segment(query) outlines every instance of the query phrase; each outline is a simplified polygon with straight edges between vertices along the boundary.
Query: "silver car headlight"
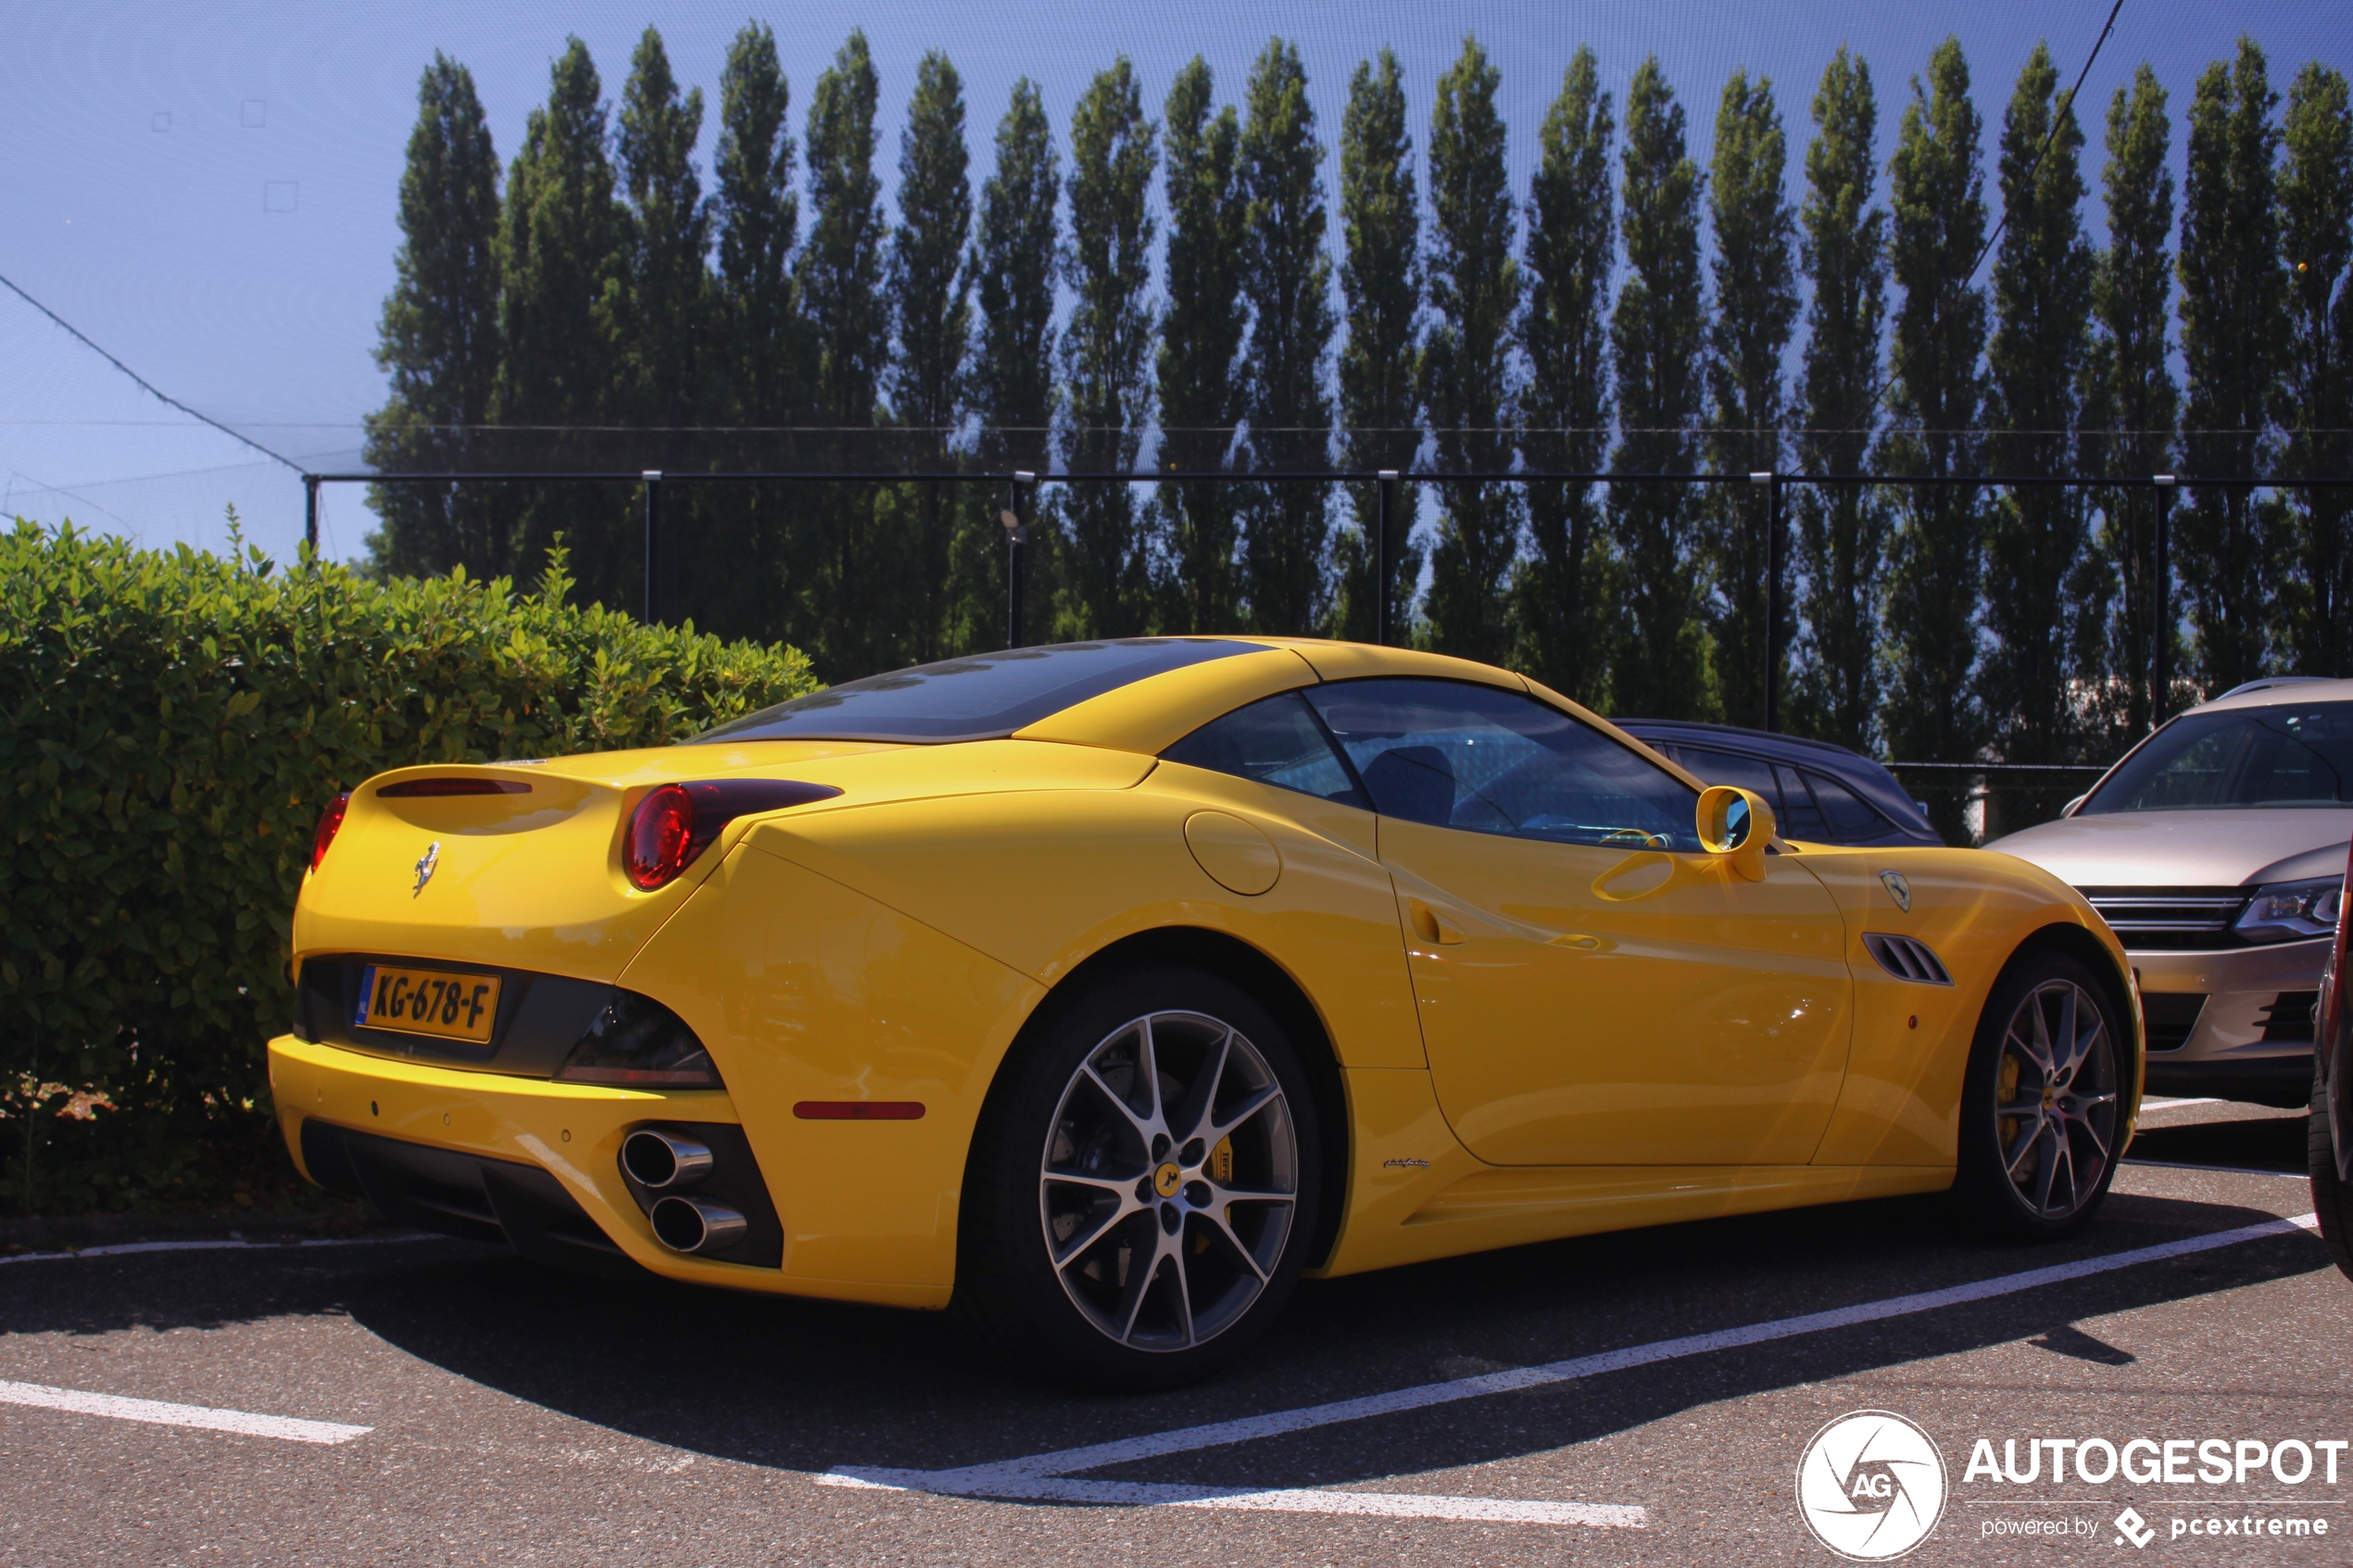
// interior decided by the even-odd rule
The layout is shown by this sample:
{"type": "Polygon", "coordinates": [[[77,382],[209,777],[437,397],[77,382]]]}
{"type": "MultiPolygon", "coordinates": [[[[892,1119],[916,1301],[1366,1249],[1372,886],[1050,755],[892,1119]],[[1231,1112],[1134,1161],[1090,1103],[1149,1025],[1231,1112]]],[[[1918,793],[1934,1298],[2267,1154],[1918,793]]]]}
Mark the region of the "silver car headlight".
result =
{"type": "Polygon", "coordinates": [[[2286,942],[2334,934],[2344,881],[2341,876],[2260,886],[2233,928],[2241,940],[2255,945],[2286,942]]]}

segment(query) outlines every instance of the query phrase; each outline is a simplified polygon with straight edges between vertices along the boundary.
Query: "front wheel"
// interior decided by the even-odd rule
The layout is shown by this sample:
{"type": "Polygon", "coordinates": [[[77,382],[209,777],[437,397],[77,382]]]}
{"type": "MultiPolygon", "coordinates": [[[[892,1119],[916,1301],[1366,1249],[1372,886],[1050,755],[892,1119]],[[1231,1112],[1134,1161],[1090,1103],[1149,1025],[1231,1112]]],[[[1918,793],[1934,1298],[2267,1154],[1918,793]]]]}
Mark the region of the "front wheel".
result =
{"type": "Polygon", "coordinates": [[[1992,990],[1977,1033],[1964,1081],[1956,1192],[1966,1216],[1982,1229],[2018,1240],[2051,1239],[2070,1234],[2087,1223],[2104,1199],[2114,1174],[2130,1035],[2102,985],[2083,964],[2060,953],[2031,952],[2014,960],[1992,990]]]}
{"type": "Polygon", "coordinates": [[[1023,1046],[990,1098],[972,1155],[959,1249],[957,1308],[986,1342],[1040,1373],[1066,1381],[1132,1389],[1169,1387],[1204,1376],[1243,1348],[1282,1310],[1315,1227],[1320,1166],[1317,1121],[1304,1075],[1279,1024],[1244,991],[1210,972],[1179,966],[1152,966],[1105,978],[1057,1009],[1023,1046]]]}

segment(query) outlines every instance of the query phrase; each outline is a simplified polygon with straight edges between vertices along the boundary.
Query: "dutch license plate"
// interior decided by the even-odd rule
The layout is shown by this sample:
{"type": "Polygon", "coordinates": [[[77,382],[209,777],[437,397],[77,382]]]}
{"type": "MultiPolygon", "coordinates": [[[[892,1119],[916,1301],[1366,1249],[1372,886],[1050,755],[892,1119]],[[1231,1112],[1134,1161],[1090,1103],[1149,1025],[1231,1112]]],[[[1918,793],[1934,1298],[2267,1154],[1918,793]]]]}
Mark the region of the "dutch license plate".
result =
{"type": "Polygon", "coordinates": [[[354,1021],[356,1026],[405,1032],[484,1044],[490,1040],[501,985],[499,977],[369,965],[364,972],[360,1000],[354,1021]]]}

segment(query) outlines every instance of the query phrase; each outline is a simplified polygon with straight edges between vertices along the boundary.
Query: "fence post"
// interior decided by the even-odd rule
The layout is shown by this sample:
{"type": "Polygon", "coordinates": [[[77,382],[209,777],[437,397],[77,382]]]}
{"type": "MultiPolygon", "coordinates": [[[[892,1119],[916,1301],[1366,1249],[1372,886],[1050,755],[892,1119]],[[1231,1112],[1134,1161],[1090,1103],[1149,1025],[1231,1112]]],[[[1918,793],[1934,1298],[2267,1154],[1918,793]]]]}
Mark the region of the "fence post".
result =
{"type": "Polygon", "coordinates": [[[302,476],[306,493],[305,538],[307,546],[315,558],[319,544],[319,507],[321,478],[318,474],[306,473],[302,476]]]}
{"type": "Polygon", "coordinates": [[[1009,494],[1009,506],[1000,516],[1007,533],[1008,553],[1007,563],[1008,599],[1006,647],[1014,648],[1025,646],[1026,552],[1029,507],[1033,504],[1037,474],[1019,470],[1013,474],[1009,494]]]}
{"type": "Polygon", "coordinates": [[[1780,661],[1779,624],[1781,564],[1780,557],[1781,489],[1778,471],[1750,472],[1750,483],[1766,487],[1768,503],[1765,575],[1765,659],[1763,706],[1763,728],[1769,733],[1777,733],[1780,661]]]}
{"type": "Polygon", "coordinates": [[[643,532],[644,535],[644,568],[643,622],[650,626],[659,622],[659,598],[658,595],[660,483],[662,478],[661,470],[643,470],[641,476],[644,491],[643,532]]]}
{"type": "Polygon", "coordinates": [[[1378,470],[1375,551],[1376,642],[1381,646],[1389,646],[1392,633],[1390,586],[1390,535],[1393,491],[1400,470],[1378,470]]]}
{"type": "Polygon", "coordinates": [[[2170,565],[2170,504],[2178,481],[2174,474],[2152,475],[2156,496],[2153,585],[2154,690],[2152,694],[2152,729],[2165,723],[2170,707],[2171,674],[2170,565]]]}

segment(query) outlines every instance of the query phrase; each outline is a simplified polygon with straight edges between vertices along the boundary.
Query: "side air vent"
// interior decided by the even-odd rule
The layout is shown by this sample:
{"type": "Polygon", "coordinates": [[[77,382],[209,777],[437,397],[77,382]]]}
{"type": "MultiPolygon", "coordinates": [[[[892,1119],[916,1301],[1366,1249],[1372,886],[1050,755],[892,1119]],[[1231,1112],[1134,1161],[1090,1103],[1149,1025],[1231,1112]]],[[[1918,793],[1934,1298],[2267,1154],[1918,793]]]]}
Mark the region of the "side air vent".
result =
{"type": "Polygon", "coordinates": [[[1921,984],[1951,985],[1951,976],[1936,956],[1925,944],[1907,936],[1867,932],[1861,939],[1883,970],[1899,979],[1921,984]]]}

